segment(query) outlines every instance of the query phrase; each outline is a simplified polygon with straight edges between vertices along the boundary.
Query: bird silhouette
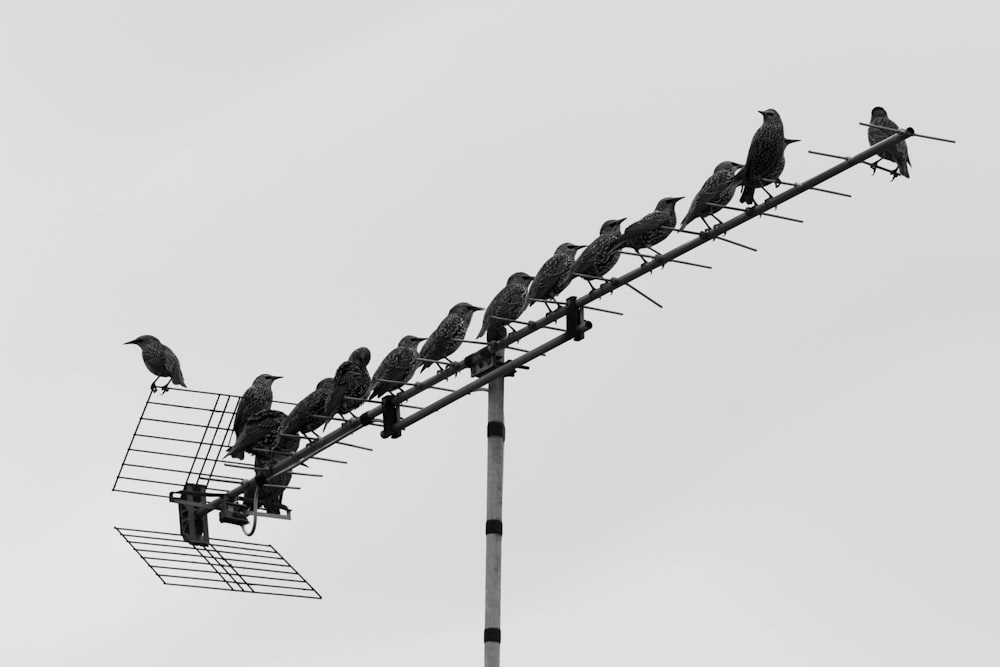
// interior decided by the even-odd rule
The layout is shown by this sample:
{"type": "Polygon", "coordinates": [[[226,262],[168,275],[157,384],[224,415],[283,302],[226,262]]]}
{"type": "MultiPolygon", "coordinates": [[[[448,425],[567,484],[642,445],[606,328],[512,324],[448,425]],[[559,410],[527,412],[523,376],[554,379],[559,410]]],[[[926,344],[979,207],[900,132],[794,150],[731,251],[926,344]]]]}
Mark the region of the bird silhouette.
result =
{"type": "Polygon", "coordinates": [[[712,174],[703,184],[697,194],[693,197],[687,213],[679,225],[682,231],[696,218],[703,219],[708,216],[712,216],[731,201],[735,193],[737,185],[735,178],[736,170],[744,165],[730,161],[723,161],[716,166],[712,174]]]}
{"type": "Polygon", "coordinates": [[[528,306],[528,287],[534,277],[524,272],[516,272],[509,277],[504,288],[500,290],[485,309],[483,319],[482,326],[477,338],[481,338],[490,329],[497,327],[502,330],[523,314],[528,306]]]}
{"type": "Polygon", "coordinates": [[[237,406],[233,421],[233,431],[238,439],[249,416],[261,411],[270,409],[273,397],[272,386],[273,381],[281,377],[268,374],[262,374],[256,377],[252,384],[243,394],[237,406]]]}
{"type": "Polygon", "coordinates": [[[424,360],[421,363],[421,369],[426,369],[435,361],[445,359],[458,350],[467,334],[474,313],[483,309],[464,302],[460,302],[452,307],[447,315],[427,338],[420,350],[419,357],[424,360]]]}
{"type": "Polygon", "coordinates": [[[400,388],[412,377],[416,370],[418,357],[417,348],[418,344],[425,339],[417,336],[408,335],[400,339],[397,347],[389,352],[379,365],[372,377],[371,397],[376,398],[394,389],[400,388]]]}
{"type": "Polygon", "coordinates": [[[554,300],[569,282],[562,279],[571,274],[577,253],[585,246],[567,242],[559,245],[552,256],[544,262],[537,272],[528,290],[529,305],[532,300],[554,300]]]}
{"type": "Polygon", "coordinates": [[[360,347],[353,351],[348,360],[342,363],[338,368],[334,378],[333,386],[327,397],[323,412],[325,416],[329,417],[350,412],[360,406],[368,392],[371,384],[371,379],[367,369],[371,356],[370,350],[366,347],[360,347]]]}
{"type": "Polygon", "coordinates": [[[677,221],[675,209],[676,203],[684,197],[665,197],[658,202],[654,211],[648,214],[638,221],[628,226],[618,239],[611,246],[612,250],[619,250],[623,248],[630,248],[638,251],[645,248],[651,248],[666,239],[675,228],[677,221]]]}
{"type": "Polygon", "coordinates": [[[770,175],[783,170],[784,151],[786,145],[782,120],[778,112],[773,109],[758,112],[763,116],[762,124],[752,138],[745,164],[738,176],[743,189],[740,201],[751,205],[755,204],[753,196],[755,189],[766,184],[770,175]]]}
{"type": "MultiPolygon", "coordinates": [[[[620,250],[614,248],[621,235],[620,226],[626,218],[609,220],[603,223],[598,237],[583,249],[576,261],[572,271],[564,280],[567,285],[577,275],[582,276],[593,287],[591,278],[603,276],[612,269],[619,259],[620,250]]],[[[560,291],[566,287],[562,284],[560,291]]]]}
{"type": "Polygon", "coordinates": [[[254,413],[247,418],[236,441],[228,450],[227,455],[237,459],[243,459],[245,451],[272,450],[278,445],[278,437],[285,425],[288,416],[283,412],[269,409],[265,409],[254,413]]]}
{"type": "MultiPolygon", "coordinates": [[[[874,145],[892,135],[894,130],[898,130],[898,125],[889,118],[884,108],[877,106],[872,109],[870,125],[877,125],[888,129],[881,129],[873,127],[868,127],[868,134],[869,146],[874,145]]],[[[883,158],[894,162],[897,166],[893,173],[893,180],[899,175],[910,178],[909,169],[910,161],[905,140],[878,153],[879,158],[872,168],[874,174],[878,164],[883,158]]]]}
{"type": "Polygon", "coordinates": [[[154,335],[143,335],[123,344],[136,344],[141,350],[143,362],[147,369],[156,376],[150,387],[151,392],[155,393],[158,388],[164,392],[168,391],[168,386],[171,382],[176,385],[186,387],[178,358],[171,349],[159,341],[154,335]],[[161,377],[168,378],[167,382],[161,387],[156,386],[156,381],[161,377]]]}

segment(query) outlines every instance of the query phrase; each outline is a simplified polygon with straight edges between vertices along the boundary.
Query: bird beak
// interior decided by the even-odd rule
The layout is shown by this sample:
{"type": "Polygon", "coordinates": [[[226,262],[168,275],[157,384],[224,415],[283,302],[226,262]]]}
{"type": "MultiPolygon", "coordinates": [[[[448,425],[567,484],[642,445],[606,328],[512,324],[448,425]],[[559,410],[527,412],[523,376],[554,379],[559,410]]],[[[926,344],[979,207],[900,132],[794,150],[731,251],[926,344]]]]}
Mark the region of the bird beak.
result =
{"type": "Polygon", "coordinates": [[[800,141],[801,140],[793,139],[785,139],[786,146],[788,144],[790,144],[795,143],[800,141]]]}
{"type": "Polygon", "coordinates": [[[273,376],[273,380],[272,381],[279,379],[282,379],[282,376],[273,376]]]}
{"type": "Polygon", "coordinates": [[[676,197],[674,200],[675,202],[680,201],[685,198],[682,196],[680,197],[676,197]]]}
{"type": "Polygon", "coordinates": [[[762,115],[766,114],[765,113],[765,111],[758,110],[758,114],[759,113],[762,115]]]}
{"type": "Polygon", "coordinates": [[[472,306],[472,312],[484,310],[482,309],[484,308],[472,306]]]}
{"type": "Polygon", "coordinates": [[[417,342],[421,342],[427,340],[427,338],[417,338],[417,342]]]}
{"type": "Polygon", "coordinates": [[[627,218],[623,218],[616,221],[620,224],[626,220],[627,220],[627,218]]]}
{"type": "Polygon", "coordinates": [[[124,345],[133,344],[138,344],[138,339],[136,339],[134,340],[128,341],[124,343],[124,345]]]}
{"type": "Polygon", "coordinates": [[[745,166],[745,165],[738,163],[733,163],[734,167],[741,169],[745,166]]]}

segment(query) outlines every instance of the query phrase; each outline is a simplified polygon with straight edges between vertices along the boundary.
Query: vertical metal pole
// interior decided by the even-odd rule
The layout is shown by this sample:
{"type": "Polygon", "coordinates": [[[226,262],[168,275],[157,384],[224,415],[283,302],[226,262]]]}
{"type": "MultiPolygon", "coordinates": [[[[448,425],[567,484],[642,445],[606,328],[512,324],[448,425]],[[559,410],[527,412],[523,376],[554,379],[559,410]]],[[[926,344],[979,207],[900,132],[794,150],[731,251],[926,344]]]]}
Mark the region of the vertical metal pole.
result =
{"type": "MultiPolygon", "coordinates": [[[[484,667],[499,667],[500,645],[502,502],[504,446],[505,434],[503,405],[504,401],[504,376],[491,381],[488,388],[487,461],[487,493],[485,596],[484,667]]],[[[503,363],[503,352],[500,350],[497,364],[503,363]]]]}

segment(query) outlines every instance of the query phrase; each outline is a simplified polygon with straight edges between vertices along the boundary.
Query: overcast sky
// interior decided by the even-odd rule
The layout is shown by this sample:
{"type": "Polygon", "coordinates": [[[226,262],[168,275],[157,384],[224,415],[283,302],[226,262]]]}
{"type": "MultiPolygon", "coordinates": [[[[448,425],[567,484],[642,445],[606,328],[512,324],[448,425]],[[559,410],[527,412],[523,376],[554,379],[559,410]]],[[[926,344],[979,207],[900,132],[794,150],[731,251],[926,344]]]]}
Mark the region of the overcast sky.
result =
{"type": "MultiPolygon", "coordinates": [[[[996,666],[1000,547],[997,537],[998,232],[989,194],[995,189],[995,22],[966,3],[810,3],[264,2],[233,2],[6,2],[0,5],[0,186],[3,385],[8,471],[0,652],[18,665],[471,665],[482,658],[486,409],[484,393],[469,397],[387,442],[372,429],[354,440],[374,447],[288,493],[295,520],[262,522],[252,541],[273,544],[325,597],[319,601],[164,587],[112,527],[175,530],[176,508],[165,501],[110,492],[152,378],[126,340],[154,333],[178,353],[190,388],[239,394],[262,372],[277,374],[276,397],[296,402],[361,344],[372,349],[374,366],[404,334],[426,335],[458,300],[484,306],[514,270],[532,272],[564,241],[588,243],[606,218],[641,218],[663,196],[692,196],[720,160],[743,161],[761,109],[777,108],[792,139],[785,176],[800,181],[834,163],[807,150],[852,154],[867,146],[864,122],[875,104],[918,132],[958,139],[957,145],[911,139],[912,180],[856,168],[828,184],[853,199],[809,192],[779,209],[807,224],[759,219],[732,235],[759,253],[715,243],[689,257],[714,269],[671,266],[641,281],[662,311],[625,289],[600,303],[626,317],[595,314],[588,338],[538,360],[508,382],[503,558],[503,665],[996,666]]],[[[212,520],[213,536],[242,540],[239,530],[212,520]]]]}

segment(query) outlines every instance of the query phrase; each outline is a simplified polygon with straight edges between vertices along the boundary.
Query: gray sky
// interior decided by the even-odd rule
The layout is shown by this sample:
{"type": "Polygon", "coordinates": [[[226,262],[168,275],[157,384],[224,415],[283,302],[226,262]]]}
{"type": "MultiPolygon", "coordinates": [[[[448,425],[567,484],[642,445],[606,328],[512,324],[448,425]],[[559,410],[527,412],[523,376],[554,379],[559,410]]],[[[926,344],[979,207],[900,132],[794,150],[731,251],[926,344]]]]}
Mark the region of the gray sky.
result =
{"type": "MultiPolygon", "coordinates": [[[[129,339],[152,332],[179,353],[190,388],[239,394],[259,372],[282,375],[275,394],[296,402],[359,345],[371,347],[375,365],[403,334],[426,335],[457,300],[485,305],[514,270],[534,272],[560,241],[589,242],[608,217],[639,218],[666,195],[692,196],[719,160],[742,161],[762,108],[779,109],[791,138],[786,177],[803,179],[833,164],[807,150],[852,154],[868,145],[860,122],[879,104],[901,125],[959,140],[957,146],[911,139],[912,180],[856,169],[830,183],[853,199],[810,193],[780,208],[808,224],[756,220],[733,235],[760,253],[715,244],[691,256],[714,270],[673,266],[642,281],[663,311],[624,290],[601,303],[627,316],[599,316],[585,342],[563,347],[508,382],[502,658],[505,665],[996,665],[1000,545],[996,531],[999,234],[991,208],[996,88],[985,83],[999,56],[990,21],[963,2],[925,9],[910,3],[629,3],[241,3],[11,2],[0,5],[0,216],[4,221],[2,358],[9,452],[0,653],[31,664],[175,665],[196,656],[199,664],[469,665],[481,661],[486,398],[476,394],[388,442],[369,432],[356,439],[377,448],[289,496],[295,520],[263,522],[253,540],[274,544],[325,597],[321,602],[163,587],[111,527],[175,529],[174,505],[109,491],[151,381],[129,339]]],[[[240,538],[238,528],[212,523],[215,537],[240,538]]]]}

